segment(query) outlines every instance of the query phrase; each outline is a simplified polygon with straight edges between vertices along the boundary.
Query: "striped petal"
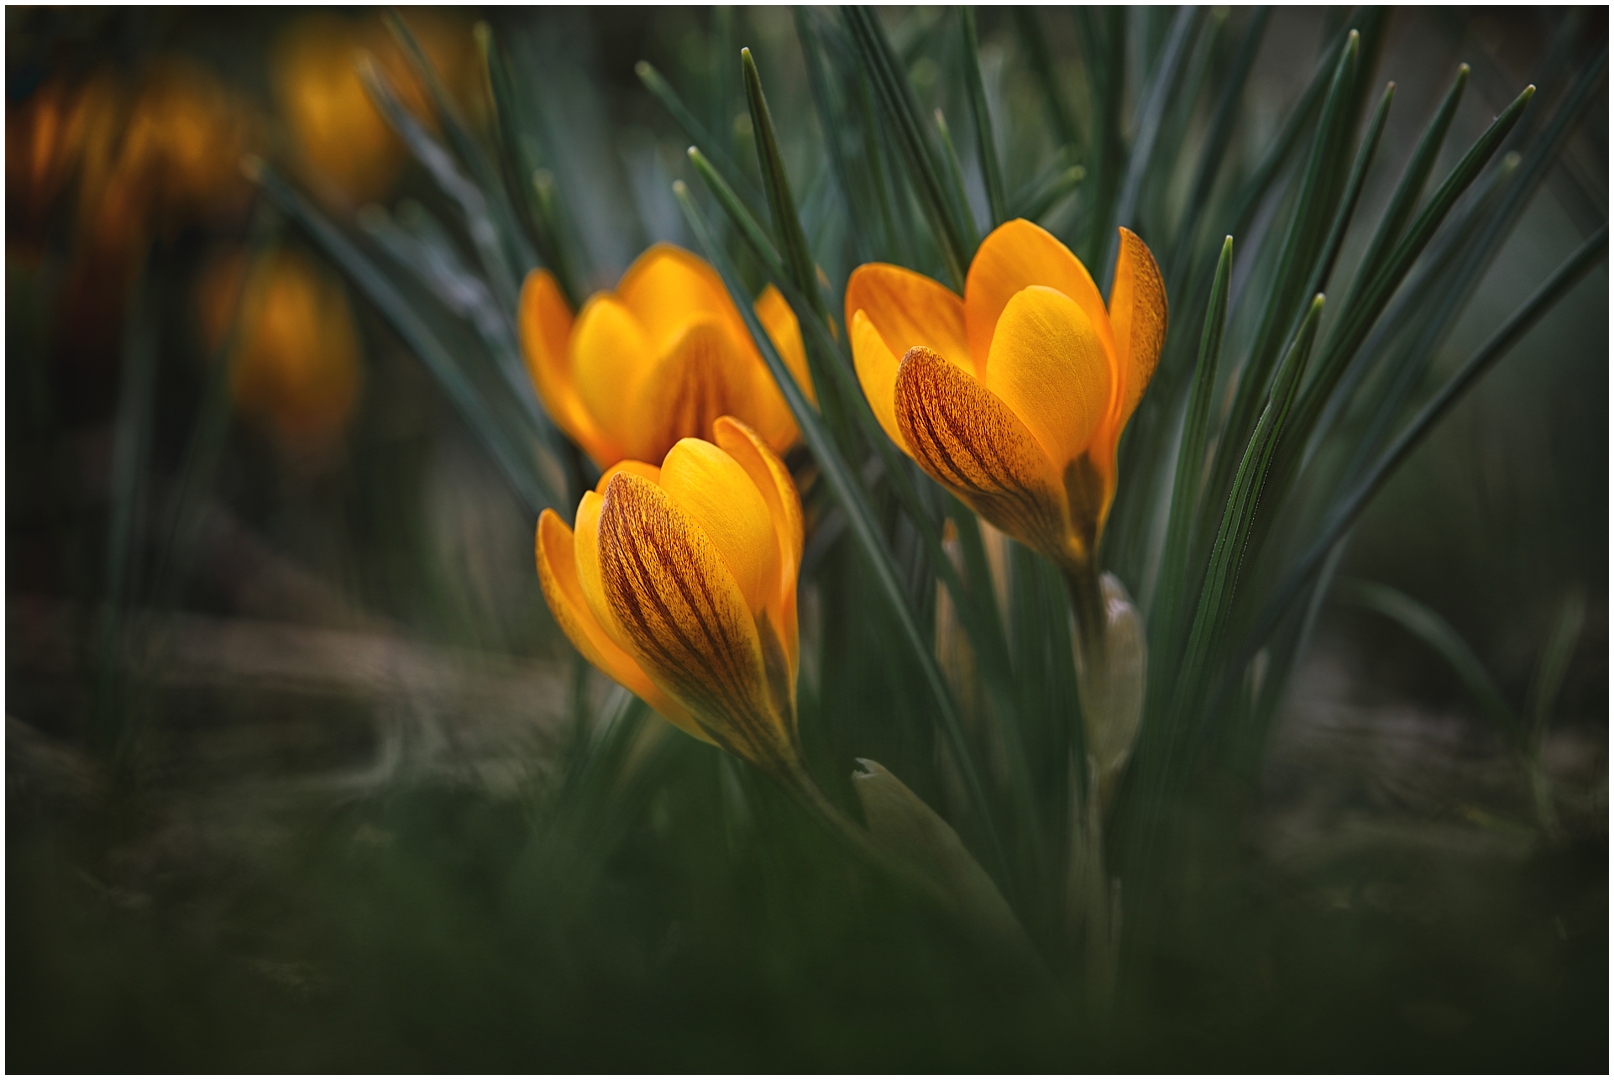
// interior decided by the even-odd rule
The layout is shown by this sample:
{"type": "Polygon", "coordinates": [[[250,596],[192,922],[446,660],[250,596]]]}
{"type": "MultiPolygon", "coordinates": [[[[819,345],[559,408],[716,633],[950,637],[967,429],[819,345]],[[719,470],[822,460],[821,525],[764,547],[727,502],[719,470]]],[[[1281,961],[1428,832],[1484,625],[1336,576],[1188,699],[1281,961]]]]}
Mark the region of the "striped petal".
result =
{"type": "Polygon", "coordinates": [[[800,763],[793,727],[772,708],[759,630],[741,591],[715,545],[665,490],[626,472],[611,479],[599,521],[601,577],[607,601],[634,654],[651,678],[689,710],[720,746],[762,767],[784,768],[800,763]]]}
{"type": "Polygon", "coordinates": [[[721,447],[699,439],[680,439],[663,461],[660,486],[716,547],[744,597],[750,612],[755,616],[777,593],[779,548],[776,530],[766,502],[747,471],[721,447]]]}
{"type": "Polygon", "coordinates": [[[1109,317],[1098,290],[1085,267],[1061,242],[1037,225],[1019,218],[999,226],[982,242],[969,268],[963,297],[969,348],[979,361],[986,361],[998,319],[1012,298],[1022,290],[1033,285],[1047,286],[1063,293],[1081,307],[1108,353],[1114,354],[1109,317]]]}
{"type": "Polygon", "coordinates": [[[1045,286],[1030,286],[1012,297],[997,320],[984,382],[1036,436],[1051,461],[1061,466],[1082,452],[1110,409],[1112,381],[1109,355],[1083,310],[1063,293],[1045,286]]]}
{"type": "Polygon", "coordinates": [[[631,457],[649,461],[660,460],[681,439],[687,437],[709,438],[714,421],[721,415],[750,413],[753,401],[753,374],[746,359],[717,319],[705,316],[689,322],[664,354],[654,361],[632,390],[623,438],[631,457]]]}
{"type": "MultiPolygon", "coordinates": [[[[846,322],[851,326],[858,311],[864,311],[892,355],[898,358],[915,346],[921,346],[968,370],[973,370],[970,347],[965,335],[964,305],[958,295],[932,279],[895,265],[875,263],[858,267],[848,280],[845,302],[846,322]]],[[[984,359],[986,353],[983,348],[978,357],[984,359]]]]}
{"type": "Polygon", "coordinates": [[[899,370],[896,387],[896,413],[912,455],[921,466],[999,528],[1039,550],[1053,555],[1063,549],[1065,530],[1058,472],[1036,437],[1003,401],[974,379],[926,349],[909,349],[899,370]]]}
{"type": "Polygon", "coordinates": [[[594,617],[582,592],[575,557],[573,532],[553,510],[547,509],[541,514],[535,537],[535,554],[541,586],[554,617],[572,643],[589,663],[638,696],[664,717],[687,732],[706,741],[711,742],[686,710],[657,688],[636,661],[614,641],[594,617]]]}
{"type": "Polygon", "coordinates": [[[1117,437],[1134,410],[1153,377],[1166,336],[1169,312],[1163,279],[1148,247],[1131,230],[1120,228],[1120,243],[1110,307],[1110,319],[1115,341],[1117,364],[1122,380],[1116,429],[1117,437]]]}

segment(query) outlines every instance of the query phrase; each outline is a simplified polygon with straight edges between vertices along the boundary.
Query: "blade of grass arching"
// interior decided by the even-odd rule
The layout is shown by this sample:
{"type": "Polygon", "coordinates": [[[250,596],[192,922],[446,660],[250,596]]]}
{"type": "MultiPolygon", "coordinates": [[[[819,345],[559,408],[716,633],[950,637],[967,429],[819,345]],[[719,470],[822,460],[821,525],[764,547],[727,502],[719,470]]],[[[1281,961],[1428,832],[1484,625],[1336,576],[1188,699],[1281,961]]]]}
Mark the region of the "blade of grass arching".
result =
{"type": "Polygon", "coordinates": [[[518,280],[536,264],[536,253],[521,228],[517,212],[504,178],[487,156],[467,126],[455,102],[444,86],[435,67],[411,30],[395,8],[385,12],[384,19],[390,31],[403,46],[404,53],[416,75],[426,87],[439,121],[456,153],[470,170],[482,194],[505,247],[504,254],[518,280]]]}
{"type": "Polygon", "coordinates": [[[486,275],[505,317],[513,326],[519,298],[519,280],[503,249],[500,231],[492,219],[487,198],[480,187],[461,172],[449,153],[401,103],[387,77],[367,56],[358,66],[360,78],[379,111],[421,164],[429,171],[443,192],[457,203],[465,219],[465,225],[486,275]]]}
{"type": "Polygon", "coordinates": [[[1045,33],[1040,24],[1039,9],[1017,5],[1013,10],[1015,24],[1022,45],[1030,58],[1030,66],[1057,143],[1056,150],[1080,151],[1080,139],[1073,116],[1059,87],[1045,33]]]}
{"type": "Polygon", "coordinates": [[[1431,608],[1400,591],[1383,584],[1362,579],[1346,578],[1337,583],[1335,595],[1344,603],[1374,611],[1391,619],[1440,654],[1452,669],[1489,722],[1518,749],[1523,749],[1525,732],[1515,711],[1506,701],[1472,649],[1450,623],[1431,608]]]}
{"type": "Polygon", "coordinates": [[[495,128],[500,144],[499,164],[519,223],[527,232],[541,264],[551,271],[574,310],[580,307],[584,296],[563,236],[553,215],[542,203],[530,179],[531,170],[535,167],[525,151],[531,140],[523,141],[522,132],[529,119],[522,110],[508,56],[485,23],[478,23],[478,38],[488,78],[489,93],[495,115],[495,128]]]}
{"type": "Polygon", "coordinates": [[[811,403],[804,397],[756,316],[733,267],[682,183],[677,183],[674,190],[693,234],[719,273],[799,425],[806,443],[846,518],[901,630],[906,650],[916,662],[933,699],[942,732],[947,739],[989,847],[992,865],[1005,885],[1007,865],[994,814],[980,781],[980,774],[954,699],[905,599],[901,581],[884,546],[858,477],[844,459],[811,403]]]}
{"type": "Polygon", "coordinates": [[[1336,543],[1405,460],[1437,424],[1490,367],[1503,356],[1593,267],[1606,256],[1608,233],[1606,225],[1572,254],[1459,368],[1382,453],[1359,481],[1334,504],[1311,544],[1297,558],[1276,587],[1246,636],[1241,651],[1242,662],[1248,662],[1309,582],[1336,543]]]}
{"type": "Polygon", "coordinates": [[[559,505],[552,486],[546,482],[524,452],[511,443],[495,421],[479,390],[460,371],[454,358],[382,270],[368,258],[317,209],[267,165],[254,159],[249,165],[249,173],[275,205],[304,228],[317,245],[341,267],[384,316],[441,385],[472,432],[483,442],[526,509],[535,518],[542,508],[559,505]]]}
{"type": "Polygon", "coordinates": [[[942,254],[943,262],[955,288],[961,291],[973,250],[967,241],[968,231],[961,220],[960,209],[952,204],[937,151],[928,139],[914,94],[905,72],[901,69],[875,13],[871,9],[853,6],[843,10],[853,39],[902,156],[920,204],[942,254]]]}
{"type": "MultiPolygon", "coordinates": [[[[1205,9],[1197,6],[1186,6],[1179,9],[1174,17],[1159,60],[1147,84],[1134,120],[1135,132],[1113,224],[1136,229],[1140,195],[1154,160],[1155,148],[1167,107],[1181,79],[1190,44],[1201,24],[1205,9]]],[[[1101,268],[1104,292],[1108,292],[1113,273],[1112,267],[1120,235],[1112,229],[1106,256],[1101,268]]]]}
{"type": "Polygon", "coordinates": [[[708,132],[656,68],[646,61],[640,61],[634,68],[636,75],[650,92],[665,108],[693,144],[700,146],[731,188],[736,191],[749,207],[754,208],[766,205],[762,194],[724,149],[725,144],[708,132]]]}
{"type": "Polygon", "coordinates": [[[878,207],[879,197],[853,175],[842,139],[842,119],[836,116],[825,70],[824,48],[814,16],[804,7],[794,6],[792,10],[798,40],[803,56],[809,89],[836,179],[852,224],[852,245],[858,264],[875,261],[870,206],[878,207]]]}
{"type": "Polygon", "coordinates": [[[1171,190],[1182,169],[1190,141],[1189,133],[1207,95],[1218,61],[1229,52],[1224,41],[1231,26],[1231,13],[1226,7],[1213,7],[1205,14],[1209,26],[1194,36],[1183,62],[1183,73],[1161,120],[1161,133],[1157,138],[1163,155],[1146,179],[1139,200],[1138,218],[1153,223],[1150,228],[1165,257],[1171,256],[1176,234],[1165,227],[1173,222],[1171,190]]]}
{"type": "MultiPolygon", "coordinates": [[[[1303,390],[1296,414],[1297,429],[1309,435],[1329,396],[1374,323],[1451,208],[1479,174],[1518,119],[1533,94],[1535,87],[1527,87],[1477,140],[1439,188],[1383,263],[1376,267],[1363,267],[1370,279],[1354,306],[1343,311],[1321,353],[1315,375],[1303,390]]],[[[1303,439],[1292,446],[1291,452],[1298,453],[1305,447],[1303,439]]]]}
{"type": "Polygon", "coordinates": [[[994,228],[1007,220],[1007,204],[998,149],[980,70],[979,45],[974,8],[967,5],[960,8],[964,76],[975,126],[977,152],[991,215],[990,227],[994,228]]]}
{"type": "MultiPolygon", "coordinates": [[[[1161,659],[1175,655],[1174,638],[1182,616],[1182,601],[1185,590],[1193,585],[1188,572],[1200,485],[1206,457],[1210,415],[1226,325],[1234,238],[1226,237],[1218,259],[1211,297],[1206,310],[1194,380],[1185,416],[1173,485],[1160,583],[1152,607],[1151,627],[1156,631],[1154,654],[1161,659]]],[[[1170,667],[1157,661],[1154,669],[1163,676],[1170,667]]]]}

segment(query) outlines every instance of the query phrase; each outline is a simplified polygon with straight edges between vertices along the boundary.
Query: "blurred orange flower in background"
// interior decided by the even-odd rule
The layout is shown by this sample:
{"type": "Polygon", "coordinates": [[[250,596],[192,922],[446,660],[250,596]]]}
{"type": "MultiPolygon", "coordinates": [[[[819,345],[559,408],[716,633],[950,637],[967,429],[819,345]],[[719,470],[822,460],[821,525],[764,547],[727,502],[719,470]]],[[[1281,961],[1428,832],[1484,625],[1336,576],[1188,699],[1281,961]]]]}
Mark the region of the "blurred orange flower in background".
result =
{"type": "MultiPolygon", "coordinates": [[[[285,28],[273,44],[270,57],[271,83],[295,165],[326,202],[365,203],[385,195],[405,163],[407,150],[371,99],[355,68],[361,54],[369,54],[404,106],[432,128],[437,127],[429,95],[393,33],[375,15],[357,19],[345,15],[323,12],[300,17],[285,28]]],[[[483,110],[480,56],[469,26],[456,18],[416,8],[402,17],[430,60],[445,88],[461,109],[475,117],[483,110]]]]}
{"type": "Polygon", "coordinates": [[[238,251],[222,257],[203,273],[197,298],[205,345],[215,354],[235,331],[230,387],[237,410],[266,424],[286,449],[320,450],[342,432],[353,411],[362,381],[360,340],[344,287],[337,277],[294,249],[282,246],[249,263],[246,254],[238,251]]]}

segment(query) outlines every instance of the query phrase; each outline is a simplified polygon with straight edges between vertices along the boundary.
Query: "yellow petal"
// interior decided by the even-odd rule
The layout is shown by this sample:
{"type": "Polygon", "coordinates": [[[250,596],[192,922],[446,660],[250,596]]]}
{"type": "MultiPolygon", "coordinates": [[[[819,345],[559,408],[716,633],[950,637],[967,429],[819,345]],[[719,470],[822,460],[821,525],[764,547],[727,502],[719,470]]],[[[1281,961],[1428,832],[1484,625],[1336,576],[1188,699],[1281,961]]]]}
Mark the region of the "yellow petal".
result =
{"type": "Polygon", "coordinates": [[[711,742],[686,710],[657,688],[636,661],[609,636],[594,617],[583,595],[576,567],[573,532],[553,510],[547,509],[541,514],[535,538],[536,559],[541,586],[554,617],[569,639],[588,662],[639,697],[667,719],[696,737],[711,742]]]}
{"type": "Polygon", "coordinates": [[[650,677],[690,711],[720,746],[763,767],[799,763],[793,724],[772,708],[757,625],[738,586],[713,543],[663,489],[626,472],[614,477],[607,490],[600,519],[600,566],[607,599],[637,658],[650,677]]]}
{"type": "Polygon", "coordinates": [[[715,440],[747,473],[764,500],[777,537],[779,552],[779,570],[775,604],[770,609],[786,654],[792,702],[799,659],[799,636],[797,616],[797,581],[804,541],[803,518],[799,494],[787,468],[757,432],[732,417],[723,417],[715,424],[715,440]]]}
{"type": "Polygon", "coordinates": [[[927,350],[915,348],[904,357],[896,383],[896,413],[914,458],[920,465],[999,528],[1040,551],[1054,555],[1061,550],[1066,532],[1057,471],[1035,436],[996,395],[968,375],[927,350]]]}
{"type": "Polygon", "coordinates": [[[753,400],[753,371],[750,363],[715,319],[704,316],[688,323],[666,352],[649,365],[631,392],[623,440],[631,457],[648,461],[661,460],[678,440],[687,437],[710,438],[713,422],[721,415],[750,413],[753,400]]]}
{"type": "Polygon", "coordinates": [[[1168,306],[1163,279],[1149,249],[1134,233],[1123,227],[1120,231],[1120,243],[1110,307],[1110,318],[1115,340],[1117,365],[1123,381],[1116,426],[1117,436],[1136,407],[1154,374],[1165,339],[1168,322],[1168,306]]]}
{"type": "Polygon", "coordinates": [[[569,307],[550,271],[539,269],[529,273],[522,287],[518,325],[524,359],[538,398],[558,427],[596,460],[609,459],[615,451],[596,426],[578,396],[572,374],[569,340],[574,320],[569,307]]]}
{"type": "Polygon", "coordinates": [[[604,458],[596,457],[596,463],[606,467],[623,455],[631,456],[629,435],[634,431],[628,409],[646,370],[650,367],[656,353],[630,309],[610,294],[600,293],[590,298],[578,317],[570,342],[571,369],[578,397],[585,411],[603,437],[602,450],[609,451],[604,458]]]}
{"type": "Polygon", "coordinates": [[[1012,297],[1028,286],[1041,285],[1060,290],[1084,311],[1109,354],[1114,355],[1109,319],[1101,297],[1085,267],[1061,242],[1037,225],[1019,218],[999,226],[982,242],[969,268],[965,289],[964,305],[969,347],[979,362],[986,362],[997,321],[1012,297]]]}
{"type": "Polygon", "coordinates": [[[671,244],[659,243],[647,250],[632,264],[619,283],[615,294],[633,313],[650,339],[655,353],[662,354],[680,337],[690,322],[703,316],[717,321],[737,344],[747,339],[744,326],[720,278],[712,267],[695,255],[671,244]]]}
{"type": "Polygon", "coordinates": [[[1110,358],[1084,312],[1066,294],[1045,286],[1031,286],[1014,295],[997,320],[984,382],[1036,436],[1051,461],[1061,467],[1085,449],[1090,437],[1109,411],[1111,400],[1110,358]]]}
{"type": "Polygon", "coordinates": [[[874,414],[889,437],[907,453],[908,448],[894,411],[894,395],[899,362],[864,310],[859,309],[850,317],[849,324],[854,364],[860,384],[874,414]]]}
{"type": "Polygon", "coordinates": [[[594,490],[602,496],[611,478],[619,472],[629,472],[643,477],[659,485],[660,481],[660,467],[633,459],[624,459],[604,470],[594,490]]]}
{"type": "MultiPolygon", "coordinates": [[[[858,310],[865,312],[893,357],[902,357],[911,347],[922,346],[967,370],[974,371],[965,332],[963,303],[956,294],[932,279],[894,265],[875,263],[858,267],[848,280],[845,303],[846,321],[850,327],[858,310]]],[[[985,360],[984,346],[976,360],[985,360]]]]}
{"type": "Polygon", "coordinates": [[[660,486],[716,547],[754,615],[778,592],[779,547],[777,532],[763,496],[745,469],[721,447],[699,439],[685,438],[678,442],[663,460],[660,486]]]}
{"type": "Polygon", "coordinates": [[[575,518],[574,558],[579,587],[587,607],[606,634],[621,647],[626,648],[626,643],[605,598],[599,564],[599,519],[604,499],[600,493],[591,491],[583,493],[575,518]]]}

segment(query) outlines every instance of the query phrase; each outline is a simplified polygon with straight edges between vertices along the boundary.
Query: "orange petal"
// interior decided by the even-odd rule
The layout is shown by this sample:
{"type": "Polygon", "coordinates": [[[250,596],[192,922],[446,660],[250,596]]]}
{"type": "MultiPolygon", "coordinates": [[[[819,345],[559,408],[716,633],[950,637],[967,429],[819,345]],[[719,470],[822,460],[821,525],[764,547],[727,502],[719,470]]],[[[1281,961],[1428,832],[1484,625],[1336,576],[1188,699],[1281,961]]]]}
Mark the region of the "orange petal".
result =
{"type": "Polygon", "coordinates": [[[713,543],[739,587],[753,616],[777,595],[779,552],[778,536],[766,502],[747,471],[723,449],[705,440],[686,438],[679,441],[666,456],[662,466],[660,486],[713,543]]]}
{"type": "MultiPolygon", "coordinates": [[[[864,311],[892,355],[899,358],[914,346],[922,346],[969,370],[974,371],[964,326],[964,306],[958,295],[932,279],[895,265],[875,263],[859,266],[847,282],[845,305],[847,325],[852,325],[857,311],[864,311]]],[[[984,347],[978,355],[981,360],[987,355],[984,347]]]]}
{"type": "Polygon", "coordinates": [[[629,308],[610,294],[599,293],[590,298],[579,315],[570,342],[571,367],[575,389],[582,406],[603,437],[602,449],[612,451],[604,458],[596,457],[596,463],[606,467],[622,456],[645,456],[633,453],[629,436],[635,431],[628,408],[655,355],[650,341],[629,308]]]}
{"type": "Polygon", "coordinates": [[[1112,379],[1109,356],[1084,311],[1064,293],[1045,286],[1030,286],[1012,297],[997,320],[984,383],[1034,433],[1051,461],[1061,467],[1085,449],[1094,430],[1103,422],[1110,407],[1112,379]]]}
{"type": "Polygon", "coordinates": [[[1115,429],[1117,436],[1136,407],[1154,374],[1165,339],[1168,322],[1168,307],[1163,280],[1150,250],[1134,233],[1124,227],[1119,229],[1120,243],[1110,307],[1110,318],[1116,346],[1117,368],[1123,378],[1115,429]]]}
{"type": "Polygon", "coordinates": [[[799,660],[799,636],[796,605],[797,581],[804,541],[804,526],[799,494],[787,468],[757,432],[732,417],[722,417],[715,424],[715,441],[745,470],[765,501],[777,537],[779,550],[779,572],[776,604],[772,610],[786,653],[792,689],[799,660]]]}
{"type": "Polygon", "coordinates": [[[692,321],[703,316],[716,320],[737,343],[745,341],[748,336],[720,278],[711,266],[694,254],[667,243],[659,243],[647,250],[632,264],[618,284],[616,295],[634,314],[649,337],[656,354],[664,353],[692,321]]]}
{"type": "Polygon", "coordinates": [[[559,428],[593,457],[609,456],[602,436],[578,398],[570,364],[569,340],[573,324],[572,313],[553,275],[547,270],[539,269],[529,273],[522,287],[518,317],[518,328],[524,358],[528,372],[541,403],[559,428]]]}
{"type": "Polygon", "coordinates": [[[583,594],[576,567],[573,532],[553,510],[547,509],[541,514],[535,538],[536,559],[541,586],[554,617],[569,639],[588,662],[642,699],[659,713],[691,734],[706,741],[711,741],[698,727],[685,709],[657,688],[634,659],[612,640],[594,617],[583,594]]]}
{"type": "Polygon", "coordinates": [[[660,461],[681,438],[710,438],[713,422],[721,415],[750,413],[753,401],[753,362],[740,352],[715,318],[704,316],[688,323],[669,348],[649,366],[632,389],[623,439],[631,457],[647,461],[660,461]]]}
{"type": "Polygon", "coordinates": [[[624,459],[604,470],[594,489],[602,497],[611,478],[619,472],[629,472],[643,477],[659,485],[660,481],[660,467],[642,461],[631,459],[624,459]]]}
{"type": "Polygon", "coordinates": [[[982,242],[969,268],[965,289],[964,306],[970,351],[981,362],[986,362],[997,321],[1011,298],[1028,286],[1041,285],[1060,290],[1083,310],[1109,353],[1114,354],[1109,317],[1099,293],[1085,267],[1061,242],[1037,225],[1019,218],[999,226],[982,242]]]}
{"type": "Polygon", "coordinates": [[[1052,554],[1062,549],[1066,532],[1057,471],[1036,437],[996,395],[968,375],[927,350],[915,348],[904,357],[896,384],[896,414],[915,460],[936,479],[951,489],[992,523],[1036,549],[1052,554]]]}
{"type": "Polygon", "coordinates": [[[615,477],[608,487],[600,520],[600,566],[607,599],[637,658],[650,677],[689,710],[720,746],[763,767],[798,763],[793,726],[773,709],[758,628],[739,587],[714,544],[665,490],[626,472],[615,477]]]}
{"type": "Polygon", "coordinates": [[[859,309],[850,317],[849,324],[854,364],[861,387],[874,414],[889,437],[900,447],[909,452],[894,410],[894,395],[899,362],[864,310],[859,309]]]}

